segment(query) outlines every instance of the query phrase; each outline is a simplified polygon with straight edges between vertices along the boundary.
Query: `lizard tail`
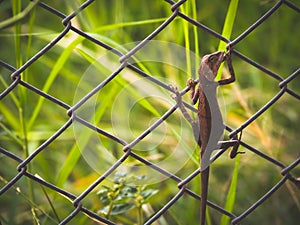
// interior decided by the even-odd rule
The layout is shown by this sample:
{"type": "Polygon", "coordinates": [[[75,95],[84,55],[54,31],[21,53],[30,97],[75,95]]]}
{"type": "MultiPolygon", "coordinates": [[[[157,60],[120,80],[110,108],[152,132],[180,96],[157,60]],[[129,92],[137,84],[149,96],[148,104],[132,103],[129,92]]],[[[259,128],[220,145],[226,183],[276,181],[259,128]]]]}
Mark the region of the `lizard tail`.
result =
{"type": "Polygon", "coordinates": [[[206,168],[206,169],[201,172],[201,200],[200,217],[200,225],[205,225],[206,208],[207,202],[208,187],[209,173],[209,167],[206,168]]]}

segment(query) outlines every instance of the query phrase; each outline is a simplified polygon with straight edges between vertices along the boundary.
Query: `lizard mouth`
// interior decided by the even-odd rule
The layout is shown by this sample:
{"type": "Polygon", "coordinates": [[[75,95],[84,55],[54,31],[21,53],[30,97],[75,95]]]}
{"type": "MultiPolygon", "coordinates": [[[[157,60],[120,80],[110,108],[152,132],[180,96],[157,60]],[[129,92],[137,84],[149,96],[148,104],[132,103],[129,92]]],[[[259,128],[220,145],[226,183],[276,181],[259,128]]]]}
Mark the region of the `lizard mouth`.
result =
{"type": "Polygon", "coordinates": [[[220,51],[216,53],[216,59],[217,57],[216,63],[215,63],[217,68],[219,68],[221,64],[224,60],[225,53],[223,52],[225,51],[220,51]]]}
{"type": "MultiPolygon", "coordinates": [[[[201,79],[204,79],[204,77],[206,81],[214,81],[215,77],[217,76],[218,70],[221,64],[224,60],[225,56],[225,52],[223,51],[219,51],[209,55],[205,55],[202,60],[200,64],[201,64],[200,68],[198,72],[199,73],[201,72],[202,74],[201,79]]],[[[205,82],[204,80],[200,83],[204,84],[205,82]]]]}
{"type": "Polygon", "coordinates": [[[218,72],[218,70],[221,64],[224,60],[225,55],[224,51],[218,51],[218,52],[211,54],[208,58],[208,62],[207,62],[209,67],[211,71],[211,79],[208,80],[214,80],[218,72]]]}

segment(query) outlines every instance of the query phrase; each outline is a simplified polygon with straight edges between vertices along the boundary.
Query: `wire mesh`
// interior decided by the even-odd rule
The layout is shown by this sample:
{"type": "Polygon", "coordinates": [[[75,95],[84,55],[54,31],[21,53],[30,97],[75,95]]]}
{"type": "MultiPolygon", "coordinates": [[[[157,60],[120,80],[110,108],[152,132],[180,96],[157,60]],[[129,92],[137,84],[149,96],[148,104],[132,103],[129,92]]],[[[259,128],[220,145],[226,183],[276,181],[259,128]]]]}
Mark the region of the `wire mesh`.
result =
{"type": "MultiPolygon", "coordinates": [[[[230,138],[243,131],[270,111],[282,99],[287,97],[295,99],[295,104],[299,104],[300,96],[296,91],[292,90],[291,86],[300,73],[300,67],[287,76],[276,73],[238,51],[235,46],[246,39],[265,22],[272,19],[271,15],[284,7],[296,13],[300,13],[300,7],[290,1],[284,0],[276,2],[269,10],[237,37],[233,40],[229,40],[210,28],[188,16],[180,8],[187,2],[183,0],[176,2],[169,0],[164,2],[169,4],[170,14],[164,21],[142,40],[124,53],[106,42],[76,26],[76,19],[85,10],[93,6],[93,1],[86,1],[74,10],[71,14],[67,15],[46,3],[39,1],[36,8],[37,11],[43,10],[51,15],[55,19],[60,19],[64,27],[55,38],[49,41],[35,54],[20,66],[15,67],[4,59],[0,59],[1,70],[5,74],[9,73],[12,81],[1,91],[0,102],[15,95],[17,90],[21,87],[28,91],[32,92],[51,103],[54,108],[58,107],[63,109],[69,118],[55,131],[50,131],[50,137],[40,144],[28,155],[20,157],[14,149],[6,149],[5,141],[0,144],[1,160],[12,162],[17,165],[17,169],[12,178],[7,178],[2,174],[2,186],[0,192],[0,198],[7,198],[12,202],[13,200],[10,190],[17,190],[16,184],[25,177],[33,182],[42,186],[48,191],[50,190],[57,193],[72,202],[69,214],[64,218],[56,222],[60,224],[71,224],[76,222],[76,215],[83,213],[89,220],[98,222],[102,224],[117,224],[113,219],[106,218],[95,211],[94,207],[85,204],[84,200],[111,175],[117,171],[126,161],[134,159],[167,179],[171,179],[178,188],[178,192],[159,209],[155,210],[143,224],[152,224],[159,221],[161,217],[165,216],[170,208],[186,195],[200,201],[200,196],[193,190],[189,188],[189,183],[200,174],[199,169],[187,172],[191,174],[186,178],[177,176],[175,172],[167,170],[135,151],[135,147],[176,112],[177,106],[175,102],[166,112],[139,135],[136,135],[134,140],[128,142],[103,127],[94,124],[82,117],[79,112],[94,95],[100,92],[125,70],[129,69],[145,79],[150,83],[165,90],[171,95],[172,91],[167,82],[162,81],[139,65],[133,60],[135,56],[174,21],[179,20],[187,22],[195,28],[203,31],[212,37],[219,39],[232,47],[233,62],[239,59],[257,69],[277,84],[278,90],[276,94],[256,112],[234,129],[228,126],[226,128],[230,138]],[[106,50],[119,59],[119,63],[106,78],[100,82],[92,89],[73,104],[67,103],[60,97],[56,97],[48,91],[46,91],[23,79],[23,73],[32,68],[35,62],[40,60],[60,43],[66,35],[72,35],[83,38],[92,45],[106,50]],[[30,167],[42,152],[46,151],[48,147],[67,131],[74,123],[78,124],[118,145],[122,145],[122,153],[118,153],[119,157],[112,165],[90,183],[80,194],[76,194],[64,187],[64,184],[58,184],[51,180],[48,180],[30,172],[30,167]]],[[[246,154],[251,152],[257,157],[272,165],[281,178],[276,181],[272,187],[266,190],[262,196],[257,198],[254,203],[244,203],[247,207],[235,214],[212,201],[208,201],[208,206],[216,211],[229,217],[232,224],[240,224],[252,213],[261,210],[257,207],[265,203],[277,193],[280,188],[289,181],[300,187],[300,181],[295,177],[296,169],[300,162],[300,158],[293,159],[288,165],[262,150],[260,150],[244,141],[242,136],[241,144],[246,154]]],[[[192,111],[197,112],[194,107],[187,105],[192,111]]],[[[10,131],[4,130],[4,136],[10,131]]],[[[6,224],[2,215],[2,223],[6,224]]]]}

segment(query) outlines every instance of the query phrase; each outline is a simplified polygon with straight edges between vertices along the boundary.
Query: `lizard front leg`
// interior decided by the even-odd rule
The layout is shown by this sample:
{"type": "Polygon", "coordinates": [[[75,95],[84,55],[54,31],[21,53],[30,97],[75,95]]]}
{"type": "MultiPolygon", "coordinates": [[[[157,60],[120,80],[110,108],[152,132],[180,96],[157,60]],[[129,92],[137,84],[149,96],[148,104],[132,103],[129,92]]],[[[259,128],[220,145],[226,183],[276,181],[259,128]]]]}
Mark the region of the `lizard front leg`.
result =
{"type": "MultiPolygon", "coordinates": [[[[176,102],[178,106],[178,107],[182,113],[185,118],[190,124],[192,126],[193,132],[194,137],[197,142],[200,148],[201,144],[199,137],[199,133],[200,127],[197,121],[193,120],[192,118],[187,111],[182,101],[182,98],[179,92],[177,87],[175,86],[170,86],[171,88],[174,92],[175,96],[172,96],[173,100],[174,98],[176,102]]],[[[194,87],[191,86],[191,90],[194,92],[195,92],[194,87]]],[[[195,82],[190,82],[193,83],[195,84],[195,82]]]]}

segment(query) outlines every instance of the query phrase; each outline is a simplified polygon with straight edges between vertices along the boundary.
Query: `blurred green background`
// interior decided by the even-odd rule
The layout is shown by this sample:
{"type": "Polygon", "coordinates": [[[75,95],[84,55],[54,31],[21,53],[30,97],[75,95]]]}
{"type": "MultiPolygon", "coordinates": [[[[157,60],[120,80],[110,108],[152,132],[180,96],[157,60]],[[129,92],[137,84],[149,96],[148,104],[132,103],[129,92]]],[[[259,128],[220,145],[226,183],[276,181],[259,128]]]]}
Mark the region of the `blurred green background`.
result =
{"type": "MultiPolygon", "coordinates": [[[[111,74],[119,65],[119,57],[70,31],[60,42],[29,67],[22,75],[23,80],[71,106],[111,74]]],[[[125,69],[77,112],[81,116],[102,129],[119,137],[129,143],[142,133],[175,103],[168,92],[160,88],[128,69],[125,69]]],[[[29,165],[29,171],[66,190],[78,195],[108,169],[123,153],[123,146],[74,122],[74,126],[69,128],[34,159],[29,165]]],[[[124,53],[131,49],[147,36],[172,14],[169,3],[162,1],[111,0],[107,1],[95,1],[72,20],[72,25],[124,53]]],[[[116,210],[119,214],[104,215],[118,224],[140,224],[161,208],[178,192],[177,183],[158,174],[131,157],[117,170],[125,175],[121,179],[114,173],[84,199],[84,206],[99,214],[107,205],[102,200],[104,191],[116,197],[109,203],[123,205],[130,202],[132,207],[116,210]],[[124,197],[115,189],[120,186],[134,195],[124,197]],[[142,190],[149,190],[146,197],[142,190]],[[127,186],[140,187],[133,190],[127,186]]],[[[153,39],[156,41],[135,55],[140,62],[136,65],[166,84],[175,83],[181,90],[190,76],[195,77],[200,58],[204,55],[218,50],[219,40],[178,17],[153,39]]],[[[63,125],[69,118],[64,109],[20,85],[0,101],[0,146],[24,159],[63,125]]],[[[264,160],[247,150],[239,149],[247,153],[231,161],[226,154],[214,163],[211,170],[208,199],[223,207],[230,202],[234,214],[239,215],[262,196],[281,179],[280,168],[264,160]],[[235,194],[228,191],[232,187],[235,194]]],[[[299,50],[300,22],[298,13],[283,4],[271,17],[235,46],[238,51],[285,78],[299,68],[299,50]]],[[[299,158],[299,101],[286,94],[243,132],[243,141],[287,165],[299,158]]],[[[13,187],[0,197],[0,220],[2,224],[57,224],[73,211],[73,207],[70,201],[57,193],[23,177],[13,187]]],[[[180,112],[176,112],[132,150],[183,179],[197,168],[199,155],[193,139],[192,130],[184,120],[180,112]]],[[[232,85],[220,88],[219,93],[223,116],[226,123],[235,128],[239,126],[277,94],[279,82],[233,55],[233,64],[238,80],[232,85]]],[[[38,52],[64,29],[61,19],[38,6],[19,22],[0,30],[0,59],[17,68],[38,52]]],[[[300,213],[299,191],[289,182],[243,220],[241,224],[296,224],[300,213]]],[[[230,1],[211,0],[207,1],[187,1],[179,10],[221,34],[230,1]]],[[[239,2],[230,40],[234,40],[273,6],[276,1],[251,0],[239,2]]],[[[199,202],[186,194],[154,224],[199,224],[199,202]]],[[[7,20],[25,9],[30,1],[0,1],[0,21],[7,20]]],[[[16,175],[18,163],[0,154],[0,187],[16,175]]],[[[83,1],[43,1],[67,16],[78,8],[83,1]]],[[[227,219],[213,209],[209,209],[208,224],[228,224],[227,219]]],[[[11,82],[10,71],[0,66],[0,89],[1,93],[11,82]]],[[[97,224],[86,216],[80,213],[69,224],[97,224]]],[[[196,193],[200,193],[199,178],[194,180],[187,186],[196,193]]],[[[299,92],[300,79],[296,78],[288,87],[299,92]]],[[[300,174],[299,166],[294,171],[295,177],[300,174]]],[[[229,74],[225,66],[222,74],[229,74]]],[[[185,101],[191,102],[186,95],[185,101]]]]}

